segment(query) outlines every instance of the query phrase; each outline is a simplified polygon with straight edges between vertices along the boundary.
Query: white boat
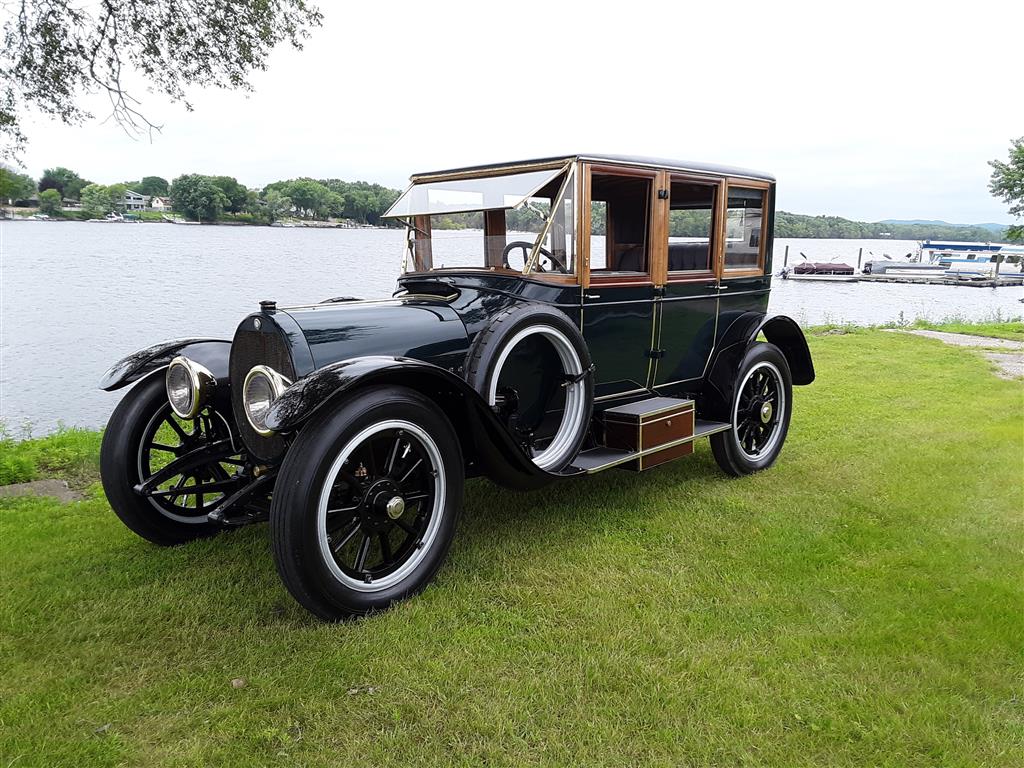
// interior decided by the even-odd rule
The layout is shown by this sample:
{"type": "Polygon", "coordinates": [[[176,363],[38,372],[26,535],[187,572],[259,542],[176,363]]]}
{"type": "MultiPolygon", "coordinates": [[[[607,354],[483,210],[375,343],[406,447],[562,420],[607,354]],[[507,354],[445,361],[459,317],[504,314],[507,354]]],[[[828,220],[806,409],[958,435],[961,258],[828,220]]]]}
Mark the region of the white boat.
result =
{"type": "Polygon", "coordinates": [[[880,275],[930,275],[954,277],[961,279],[990,279],[994,277],[998,268],[999,273],[1012,275],[1021,273],[1021,264],[1010,264],[1005,261],[1006,256],[1015,256],[1024,262],[1024,246],[996,243],[937,241],[926,240],[921,243],[916,257],[909,260],[873,259],[865,264],[863,271],[867,274],[880,275]]]}

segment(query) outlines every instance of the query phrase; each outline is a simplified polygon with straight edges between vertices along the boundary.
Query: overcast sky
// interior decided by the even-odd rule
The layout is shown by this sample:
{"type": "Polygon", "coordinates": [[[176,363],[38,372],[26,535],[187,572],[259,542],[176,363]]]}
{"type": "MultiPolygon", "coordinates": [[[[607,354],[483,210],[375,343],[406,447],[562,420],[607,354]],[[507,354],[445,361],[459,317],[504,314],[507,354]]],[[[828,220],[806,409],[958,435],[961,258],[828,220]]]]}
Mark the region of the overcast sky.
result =
{"type": "Polygon", "coordinates": [[[253,76],[254,94],[194,90],[194,112],[143,93],[146,115],[165,128],[152,141],[128,139],[116,126],[98,121],[72,129],[34,118],[27,123],[30,144],[23,161],[33,175],[60,164],[102,183],[191,172],[232,175],[249,186],[300,176],[363,179],[401,188],[411,172],[477,163],[579,152],[629,153],[714,162],[771,171],[779,178],[779,209],[863,220],[923,218],[965,223],[1011,221],[1003,204],[988,195],[989,159],[1007,157],[1011,137],[1024,135],[1024,68],[1018,35],[1024,26],[1024,3],[1007,1],[844,3],[636,2],[572,4],[518,0],[514,3],[339,3],[320,1],[325,18],[302,52],[282,49],[274,53],[267,72],[253,76]]]}

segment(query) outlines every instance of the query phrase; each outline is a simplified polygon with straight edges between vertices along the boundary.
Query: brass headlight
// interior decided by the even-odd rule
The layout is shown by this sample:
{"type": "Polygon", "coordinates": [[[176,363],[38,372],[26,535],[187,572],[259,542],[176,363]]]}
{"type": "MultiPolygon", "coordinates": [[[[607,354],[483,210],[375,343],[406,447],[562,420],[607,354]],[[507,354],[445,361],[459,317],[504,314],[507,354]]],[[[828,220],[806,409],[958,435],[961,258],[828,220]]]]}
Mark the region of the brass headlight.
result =
{"type": "Polygon", "coordinates": [[[216,380],[212,373],[204,366],[183,356],[177,356],[171,362],[167,370],[165,379],[168,399],[174,413],[183,419],[191,419],[196,416],[208,400],[211,392],[216,385],[216,380]]]}
{"type": "Polygon", "coordinates": [[[273,369],[264,365],[259,365],[252,368],[246,376],[243,387],[243,404],[247,419],[254,430],[262,436],[268,436],[273,434],[273,430],[268,429],[266,425],[266,418],[272,404],[284,391],[291,384],[289,380],[273,369]]]}

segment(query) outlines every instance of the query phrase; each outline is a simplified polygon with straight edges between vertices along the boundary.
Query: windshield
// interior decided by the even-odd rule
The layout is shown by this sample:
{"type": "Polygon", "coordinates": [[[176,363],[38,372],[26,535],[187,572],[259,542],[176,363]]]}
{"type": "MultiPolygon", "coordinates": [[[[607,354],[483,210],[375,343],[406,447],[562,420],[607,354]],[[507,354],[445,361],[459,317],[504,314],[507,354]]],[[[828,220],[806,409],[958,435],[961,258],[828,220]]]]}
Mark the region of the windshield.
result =
{"type": "Polygon", "coordinates": [[[467,269],[509,270],[521,273],[570,275],[574,273],[575,246],[574,167],[438,182],[413,184],[387,214],[396,218],[396,208],[409,211],[405,272],[417,272],[445,269],[467,269]],[[457,201],[457,195],[464,195],[462,204],[457,201]]]}
{"type": "Polygon", "coordinates": [[[475,178],[420,182],[412,185],[388,210],[384,217],[407,217],[419,215],[433,215],[513,208],[521,204],[534,193],[549,183],[564,170],[559,168],[475,178]]]}

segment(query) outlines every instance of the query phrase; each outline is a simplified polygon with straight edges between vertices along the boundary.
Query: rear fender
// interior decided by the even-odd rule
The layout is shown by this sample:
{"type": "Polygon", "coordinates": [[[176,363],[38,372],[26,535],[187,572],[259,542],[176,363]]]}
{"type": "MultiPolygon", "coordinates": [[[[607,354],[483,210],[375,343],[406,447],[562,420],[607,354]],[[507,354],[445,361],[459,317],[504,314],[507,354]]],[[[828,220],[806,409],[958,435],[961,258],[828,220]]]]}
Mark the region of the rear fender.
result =
{"type": "Polygon", "coordinates": [[[228,383],[228,364],[231,342],[226,340],[203,338],[187,338],[166,341],[140,350],[118,361],[105,372],[99,383],[99,388],[106,391],[114,391],[133,383],[155,371],[168,366],[171,360],[178,355],[182,355],[206,367],[220,383],[228,383]]]}
{"type": "Polygon", "coordinates": [[[730,421],[732,404],[738,369],[747,350],[762,333],[768,342],[778,347],[784,356],[790,369],[793,385],[805,385],[814,382],[815,373],[811,356],[803,331],[792,318],[782,315],[768,317],[761,313],[749,312],[736,318],[722,336],[700,394],[700,411],[704,417],[721,421],[730,421]]]}
{"type": "Polygon", "coordinates": [[[537,467],[496,416],[483,398],[462,378],[441,367],[415,359],[386,356],[365,356],[339,362],[320,368],[292,385],[275,401],[267,415],[266,426],[280,433],[295,432],[319,412],[346,396],[371,385],[392,384],[414,389],[433,401],[452,423],[458,434],[470,474],[483,474],[505,487],[524,489],[541,487],[558,477],[537,467]]]}

